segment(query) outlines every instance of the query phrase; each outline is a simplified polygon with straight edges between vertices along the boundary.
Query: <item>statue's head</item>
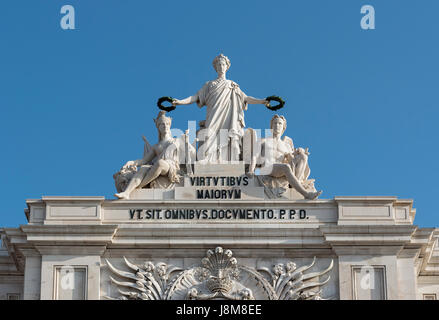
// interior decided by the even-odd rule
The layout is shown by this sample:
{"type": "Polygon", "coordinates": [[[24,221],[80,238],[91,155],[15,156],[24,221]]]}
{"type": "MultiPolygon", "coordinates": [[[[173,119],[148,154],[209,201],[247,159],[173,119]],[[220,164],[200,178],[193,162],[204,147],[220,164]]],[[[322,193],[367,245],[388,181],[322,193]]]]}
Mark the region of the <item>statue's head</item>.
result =
{"type": "Polygon", "coordinates": [[[217,73],[224,73],[230,68],[231,64],[230,60],[225,56],[222,53],[216,57],[215,58],[213,61],[213,66],[217,73]]]}
{"type": "Polygon", "coordinates": [[[277,114],[273,116],[270,122],[270,129],[274,131],[272,132],[275,133],[279,135],[282,135],[286,129],[287,124],[286,120],[284,116],[278,115],[277,114]]]}
{"type": "Polygon", "coordinates": [[[160,111],[156,119],[154,119],[155,124],[158,130],[159,139],[161,139],[164,134],[169,131],[171,126],[172,120],[172,118],[166,116],[166,111],[160,111]]]}

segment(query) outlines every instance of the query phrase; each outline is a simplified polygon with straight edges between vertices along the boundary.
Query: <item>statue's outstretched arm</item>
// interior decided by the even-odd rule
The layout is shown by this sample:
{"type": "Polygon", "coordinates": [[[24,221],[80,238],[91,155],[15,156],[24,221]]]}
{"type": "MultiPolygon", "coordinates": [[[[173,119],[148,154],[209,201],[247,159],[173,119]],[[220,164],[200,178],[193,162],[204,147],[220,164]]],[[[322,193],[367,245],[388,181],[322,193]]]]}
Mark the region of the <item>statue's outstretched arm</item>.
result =
{"type": "Polygon", "coordinates": [[[197,102],[198,98],[196,95],[194,95],[181,100],[177,99],[174,99],[172,104],[173,106],[180,105],[186,105],[191,104],[197,102]]]}
{"type": "Polygon", "coordinates": [[[246,96],[245,98],[245,102],[249,104],[258,104],[269,105],[269,101],[268,101],[264,99],[258,99],[250,96],[246,96]]]}

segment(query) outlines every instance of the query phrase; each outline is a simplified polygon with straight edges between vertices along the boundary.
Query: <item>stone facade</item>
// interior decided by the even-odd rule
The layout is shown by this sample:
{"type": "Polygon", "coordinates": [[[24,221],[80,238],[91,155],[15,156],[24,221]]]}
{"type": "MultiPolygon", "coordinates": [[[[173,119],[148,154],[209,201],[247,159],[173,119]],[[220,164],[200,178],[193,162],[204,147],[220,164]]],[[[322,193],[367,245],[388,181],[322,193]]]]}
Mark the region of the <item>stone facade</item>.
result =
{"type": "MultiPolygon", "coordinates": [[[[320,290],[319,299],[433,299],[439,297],[439,229],[419,228],[413,225],[415,214],[412,200],[404,200],[393,197],[337,197],[327,200],[265,200],[249,199],[215,200],[150,199],[108,200],[103,197],[43,197],[36,200],[27,200],[26,216],[29,224],[18,227],[0,229],[2,241],[0,252],[0,299],[110,299],[123,297],[122,293],[149,293],[142,283],[136,285],[139,275],[126,264],[138,267],[148,279],[148,265],[156,266],[157,273],[161,265],[177,270],[167,278],[168,282],[154,298],[188,299],[193,292],[198,292],[198,297],[208,297],[207,293],[231,295],[233,290],[210,287],[213,291],[201,294],[202,280],[174,288],[175,294],[166,296],[178,275],[194,273],[201,268],[207,251],[220,247],[232,250],[242,278],[233,280],[241,298],[269,299],[282,298],[271,289],[275,270],[294,266],[294,270],[311,265],[303,275],[301,283],[289,282],[293,288],[307,285],[306,274],[317,272],[316,281],[324,284],[313,288],[312,295],[320,290]],[[257,279],[263,286],[254,284],[257,279]]],[[[295,298],[306,298],[306,292],[296,291],[295,298]]],[[[217,267],[210,274],[228,269],[217,267]]],[[[149,299],[147,294],[135,297],[149,299]]],[[[158,284],[163,279],[157,274],[158,284]]],[[[162,194],[168,191],[153,190],[162,194]]]]}

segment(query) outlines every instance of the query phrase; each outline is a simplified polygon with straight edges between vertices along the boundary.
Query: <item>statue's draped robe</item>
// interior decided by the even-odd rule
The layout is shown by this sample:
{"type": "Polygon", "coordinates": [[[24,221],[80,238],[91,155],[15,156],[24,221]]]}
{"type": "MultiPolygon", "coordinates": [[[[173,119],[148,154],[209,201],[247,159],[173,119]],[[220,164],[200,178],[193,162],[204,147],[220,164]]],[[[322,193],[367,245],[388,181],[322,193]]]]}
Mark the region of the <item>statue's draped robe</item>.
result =
{"type": "Polygon", "coordinates": [[[204,141],[202,147],[204,150],[202,157],[210,162],[214,162],[218,160],[218,151],[220,148],[222,153],[229,147],[228,138],[240,140],[243,135],[245,126],[244,117],[244,112],[247,108],[247,104],[245,101],[246,96],[236,83],[230,80],[222,79],[217,79],[206,83],[197,93],[197,103],[200,108],[206,105],[207,109],[204,134],[199,135],[199,138],[204,141]],[[227,139],[220,139],[220,130],[227,129],[227,139]]]}
{"type": "MultiPolygon", "coordinates": [[[[182,174],[180,171],[180,163],[188,160],[191,164],[195,158],[195,148],[190,144],[187,145],[187,151],[184,135],[179,138],[174,138],[167,141],[162,145],[162,149],[159,155],[155,157],[146,164],[141,166],[149,169],[159,160],[165,161],[168,165],[169,169],[166,175],[161,175],[152,181],[147,185],[145,185],[145,177],[138,187],[139,188],[147,187],[146,188],[170,189],[174,188],[180,181],[182,174]]],[[[123,168],[118,172],[113,175],[115,182],[117,192],[123,192],[138,170],[137,166],[132,166],[128,168],[123,168]]],[[[153,147],[145,139],[144,156],[145,158],[149,152],[153,147]]]]}
{"type": "MultiPolygon", "coordinates": [[[[149,184],[149,187],[152,188],[169,189],[174,188],[176,184],[180,183],[180,179],[182,178],[182,174],[180,171],[180,162],[185,161],[189,158],[193,159],[195,156],[195,149],[188,143],[188,155],[186,155],[185,146],[185,140],[183,134],[180,138],[173,138],[167,141],[162,147],[163,149],[159,156],[153,159],[152,163],[154,163],[160,159],[164,161],[168,164],[169,170],[166,176],[160,176],[154,180],[149,184]]],[[[143,182],[140,185],[142,186],[143,182]]]]}

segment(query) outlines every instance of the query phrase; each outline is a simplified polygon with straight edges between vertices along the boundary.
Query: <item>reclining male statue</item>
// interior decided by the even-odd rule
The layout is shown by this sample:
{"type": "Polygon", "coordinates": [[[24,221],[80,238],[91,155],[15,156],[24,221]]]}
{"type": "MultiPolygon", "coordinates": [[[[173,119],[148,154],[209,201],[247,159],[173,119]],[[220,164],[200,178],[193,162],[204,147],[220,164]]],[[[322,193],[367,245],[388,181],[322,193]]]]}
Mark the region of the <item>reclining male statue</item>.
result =
{"type": "Polygon", "coordinates": [[[265,188],[267,195],[273,198],[280,197],[283,192],[290,186],[297,190],[306,199],[316,199],[323,191],[317,191],[314,187],[314,180],[307,180],[310,174],[310,170],[308,164],[308,149],[298,148],[294,148],[292,139],[286,136],[282,137],[286,127],[286,120],[283,116],[275,115],[270,122],[270,127],[273,133],[271,138],[262,139],[260,154],[256,155],[256,161],[251,162],[248,174],[253,175],[258,162],[261,175],[256,177],[265,188]]]}

